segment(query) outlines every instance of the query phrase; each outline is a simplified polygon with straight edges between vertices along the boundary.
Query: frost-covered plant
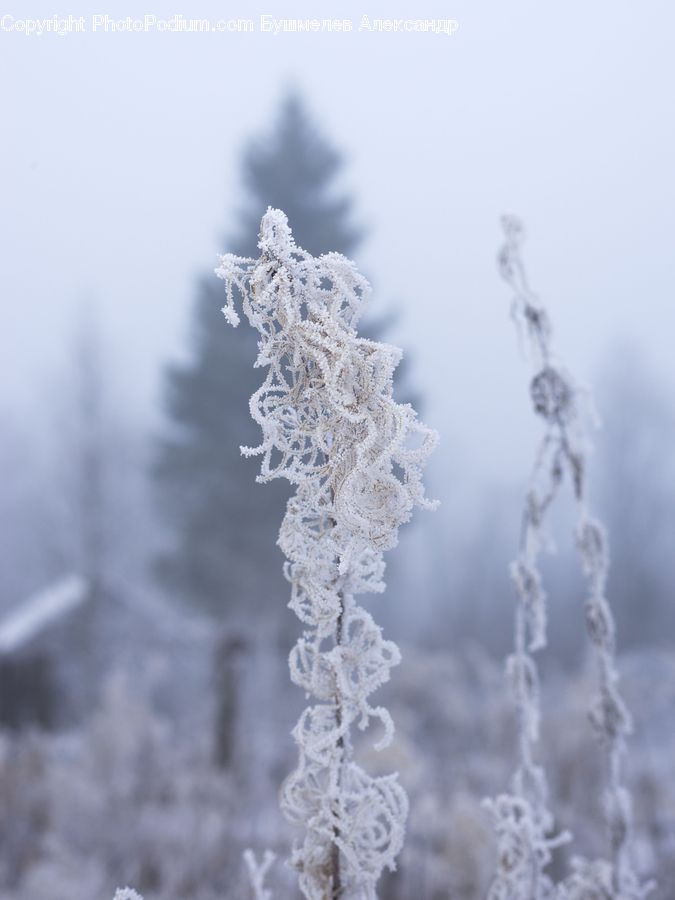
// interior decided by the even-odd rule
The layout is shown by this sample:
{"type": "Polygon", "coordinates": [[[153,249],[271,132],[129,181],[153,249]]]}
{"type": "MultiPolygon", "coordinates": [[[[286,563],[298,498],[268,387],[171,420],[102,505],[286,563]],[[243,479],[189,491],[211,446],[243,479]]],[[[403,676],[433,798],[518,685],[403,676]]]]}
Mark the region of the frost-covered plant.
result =
{"type": "Polygon", "coordinates": [[[640,885],[630,859],[631,797],[623,785],[622,760],[626,750],[625,739],[631,730],[631,718],[618,690],[613,617],[605,593],[608,568],[608,542],[604,526],[588,511],[585,440],[581,418],[585,397],[552,353],[550,317],[528,284],[520,252],[524,228],[515,217],[503,217],[505,241],[499,255],[499,271],[514,292],[512,315],[527,344],[536,371],[529,387],[534,412],[545,422],[545,431],[538,450],[523,513],[519,554],[510,568],[517,594],[514,653],[507,659],[507,673],[518,715],[518,764],[513,778],[512,792],[487,803],[494,817],[498,844],[497,872],[489,896],[493,900],[522,900],[611,898],[615,900],[637,900],[647,894],[652,885],[640,885]],[[533,654],[546,645],[546,599],[538,559],[543,548],[545,518],[566,478],[571,483],[577,511],[575,541],[587,587],[585,610],[586,627],[597,663],[598,687],[591,704],[590,719],[605,756],[604,811],[610,846],[609,862],[572,859],[573,873],[557,886],[545,872],[553,848],[571,839],[569,833],[554,834],[554,818],[548,807],[545,771],[535,762],[535,749],[539,736],[540,704],[537,666],[533,654]]]}
{"type": "Polygon", "coordinates": [[[421,468],[437,440],[435,433],[419,423],[412,406],[397,404],[392,397],[392,376],[402,354],[397,348],[358,337],[356,327],[370,287],[351,261],[334,252],[315,258],[295,245],[285,214],[270,208],[262,219],[257,260],[224,255],[215,273],[226,282],[225,319],[236,327],[235,292],[241,295],[244,314],[260,335],[256,366],[268,368],[265,380],[250,400],[251,415],[263,431],[259,448],[242,448],[243,454],[262,456],[260,482],[283,476],[295,486],[280,531],[279,544],[287,558],[284,570],[292,588],[290,606],[306,628],[290,654],[291,679],[316,701],[303,712],[293,732],[299,751],[299,765],[283,784],[281,804],[288,821],[305,829],[304,842],[294,848],[292,861],[298,872],[301,890],[308,900],[322,900],[342,896],[374,899],[376,883],[384,867],[393,868],[403,840],[408,800],[395,775],[373,778],[354,762],[350,734],[354,725],[363,730],[375,719],[384,731],[376,746],[383,747],[392,739],[393,724],[385,708],[371,705],[369,695],[389,679],[390,669],[399,662],[399,649],[382,635],[369,613],[354,602],[357,594],[383,591],[384,551],[396,546],[399,526],[410,518],[414,505],[431,506],[423,492],[421,468]]]}

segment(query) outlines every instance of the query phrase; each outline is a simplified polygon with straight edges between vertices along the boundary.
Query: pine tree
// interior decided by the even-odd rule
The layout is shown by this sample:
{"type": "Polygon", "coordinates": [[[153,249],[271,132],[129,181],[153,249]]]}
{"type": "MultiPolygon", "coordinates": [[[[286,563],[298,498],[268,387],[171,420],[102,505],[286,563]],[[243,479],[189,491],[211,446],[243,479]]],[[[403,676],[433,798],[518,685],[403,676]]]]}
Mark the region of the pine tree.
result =
{"type": "MultiPolygon", "coordinates": [[[[233,622],[260,613],[283,622],[286,588],[280,573],[282,558],[275,539],[288,492],[281,482],[265,488],[255,484],[256,460],[241,460],[238,447],[258,442],[257,426],[250,419],[247,400],[259,385],[260,375],[249,365],[256,352],[256,334],[247,324],[236,334],[222,326],[222,293],[210,270],[199,282],[195,304],[190,362],[171,365],[166,373],[167,430],[159,446],[155,474],[171,539],[157,566],[162,580],[179,596],[233,622]]],[[[255,255],[260,218],[269,205],[287,210],[299,243],[315,256],[333,249],[350,255],[361,237],[352,220],[352,198],[335,193],[334,181],[342,166],[341,156],[318,134],[297,94],[287,96],[272,135],[249,146],[243,161],[243,174],[248,196],[245,209],[240,212],[238,234],[225,243],[241,255],[255,255]]]]}

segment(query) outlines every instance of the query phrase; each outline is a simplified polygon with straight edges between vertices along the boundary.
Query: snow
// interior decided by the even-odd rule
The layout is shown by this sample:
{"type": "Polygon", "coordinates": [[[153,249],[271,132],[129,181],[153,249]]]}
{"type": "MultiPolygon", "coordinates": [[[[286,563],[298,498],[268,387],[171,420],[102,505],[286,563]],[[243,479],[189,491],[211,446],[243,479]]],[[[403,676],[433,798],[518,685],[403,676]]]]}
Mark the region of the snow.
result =
{"type": "Polygon", "coordinates": [[[11,653],[29,641],[55,620],[82,605],[90,598],[86,581],[78,575],[71,575],[31,597],[17,609],[0,621],[0,653],[11,653]]]}

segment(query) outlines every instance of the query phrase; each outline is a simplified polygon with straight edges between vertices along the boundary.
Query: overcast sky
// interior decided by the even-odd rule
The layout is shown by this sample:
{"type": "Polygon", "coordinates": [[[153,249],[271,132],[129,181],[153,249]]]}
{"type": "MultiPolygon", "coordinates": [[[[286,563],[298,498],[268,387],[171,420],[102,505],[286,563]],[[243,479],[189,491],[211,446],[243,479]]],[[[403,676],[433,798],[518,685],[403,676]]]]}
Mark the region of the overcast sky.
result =
{"type": "MultiPolygon", "coordinates": [[[[394,338],[412,355],[415,384],[427,397],[425,417],[443,433],[442,467],[449,477],[464,463],[483,479],[521,476],[535,436],[526,403],[527,373],[508,318],[508,292],[495,273],[499,213],[516,211],[527,222],[530,280],[548,304],[556,326],[559,353],[587,381],[620,340],[630,338],[674,389],[675,277],[674,4],[667,2],[479,2],[270,3],[115,4],[114,17],[182,14],[188,17],[350,17],[355,23],[351,34],[92,34],[89,19],[109,7],[62,1],[57,12],[87,18],[87,33],[70,35],[0,33],[2,196],[0,207],[0,295],[3,339],[0,414],[32,418],[65,364],[77,304],[84,298],[98,298],[123,403],[150,419],[155,416],[161,364],[184,349],[195,277],[212,268],[241,197],[238,162],[245,141],[268,128],[287,83],[300,86],[321,129],[349,156],[343,182],[356,195],[358,215],[373,231],[357,260],[374,280],[379,309],[395,304],[403,313],[394,338]],[[361,16],[453,18],[460,24],[456,35],[358,32],[361,16]]],[[[5,7],[16,18],[52,16],[52,1],[5,7]]]]}

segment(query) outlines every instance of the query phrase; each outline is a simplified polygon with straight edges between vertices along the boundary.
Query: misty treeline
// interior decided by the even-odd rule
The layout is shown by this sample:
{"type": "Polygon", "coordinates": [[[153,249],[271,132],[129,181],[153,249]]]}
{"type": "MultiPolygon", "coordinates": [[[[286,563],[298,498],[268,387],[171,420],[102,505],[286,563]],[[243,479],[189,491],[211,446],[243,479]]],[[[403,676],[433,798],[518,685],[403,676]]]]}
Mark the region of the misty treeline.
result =
{"type": "MultiPolygon", "coordinates": [[[[69,366],[42,386],[39,397],[18,416],[7,409],[2,414],[0,502],[4,522],[11,523],[3,537],[5,562],[0,571],[0,608],[8,608],[65,570],[88,568],[86,545],[98,544],[99,566],[131,584],[163,585],[183,603],[201,607],[228,619],[240,604],[287,625],[284,605],[265,600],[284,588],[275,537],[287,492],[281,483],[263,489],[254,485],[255,461],[240,459],[239,445],[256,442],[256,426],[249,416],[248,399],[258,385],[258,374],[249,363],[256,353],[253,329],[234,334],[222,328],[222,290],[207,268],[194,296],[188,363],[168,365],[164,374],[165,413],[147,424],[126,403],[115,373],[125,364],[122,350],[107,343],[105,316],[94,295],[75,303],[69,366]]],[[[639,351],[630,344],[615,346],[593,379],[601,426],[594,439],[596,501],[613,539],[610,589],[624,648],[660,641],[673,630],[672,575],[668,552],[675,535],[675,464],[669,451],[675,431],[675,410],[668,393],[639,351]]],[[[358,223],[352,197],[334,190],[344,164],[338,152],[319,136],[299,97],[292,95],[284,103],[273,131],[252,142],[242,159],[242,180],[247,190],[235,233],[223,236],[222,245],[243,256],[254,254],[260,219],[268,205],[285,210],[299,245],[315,255],[331,250],[355,257],[366,234],[358,223]]],[[[427,586],[448,623],[447,634],[429,610],[429,637],[445,647],[471,636],[499,656],[509,646],[502,627],[484,627],[502,614],[508,622],[512,603],[502,576],[513,546],[513,512],[518,509],[522,472],[515,472],[512,485],[487,485],[476,500],[478,525],[467,534],[461,512],[447,503],[437,516],[426,552],[437,555],[427,586]]],[[[552,614],[564,610],[551,638],[562,659],[574,654],[577,636],[564,640],[565,563],[563,546],[548,563],[556,569],[552,614]]],[[[385,339],[396,313],[381,300],[374,320],[367,312],[362,334],[385,339]]],[[[397,395],[422,407],[407,354],[397,373],[397,395]]],[[[395,616],[397,603],[390,603],[382,613],[395,616]]]]}
{"type": "MultiPolygon", "coordinates": [[[[289,588],[277,539],[290,491],[284,480],[255,484],[260,460],[240,456],[239,447],[259,444],[259,427],[250,415],[249,400],[262,383],[255,330],[243,322],[236,331],[222,322],[223,290],[205,261],[205,273],[196,286],[187,354],[163,372],[164,409],[149,426],[129,413],[115,376],[124,361],[106,341],[105,315],[89,297],[74,318],[71,361],[20,420],[4,417],[0,487],[5,561],[0,571],[0,609],[15,609],[37,589],[72,571],[84,575],[96,595],[165,602],[205,628],[193,651],[205,660],[205,675],[188,681],[189,715],[158,699],[173,687],[166,660],[150,660],[129,679],[111,667],[96,711],[68,731],[1,731],[0,790],[4,808],[0,857],[0,897],[15,900],[110,897],[119,882],[133,884],[146,899],[247,897],[257,863],[241,855],[250,846],[260,861],[267,847],[286,859],[294,836],[278,812],[276,790],[296,762],[288,732],[301,710],[301,692],[289,682],[287,660],[299,627],[287,607],[289,588]]],[[[376,622],[403,648],[395,679],[376,695],[398,724],[394,742],[379,753],[356,739],[355,756],[374,778],[398,770],[412,807],[396,873],[384,873],[377,888],[380,898],[476,898],[485,895],[494,874],[497,844],[482,798],[503,795],[516,763],[517,723],[501,669],[512,644],[514,595],[507,568],[516,548],[527,460],[510,485],[485,485],[467,532],[465,511],[445,502],[431,520],[408,526],[424,541],[425,563],[419,587],[427,599],[411,617],[405,572],[416,546],[404,540],[387,565],[387,597],[377,601],[376,622]]],[[[634,864],[639,873],[659,877],[654,897],[665,898],[675,873],[675,790],[668,763],[675,675],[672,549],[675,536],[675,465],[671,455],[675,409],[645,359],[622,346],[595,376],[595,399],[603,427],[593,437],[591,498],[612,539],[607,591],[617,626],[623,692],[636,721],[627,776],[634,803],[634,864]]],[[[582,576],[573,560],[574,545],[561,540],[556,553],[544,553],[539,561],[548,596],[548,657],[541,661],[543,718],[540,751],[558,831],[570,830],[585,856],[606,855],[601,804],[596,787],[604,779],[602,757],[587,733],[585,711],[595,672],[585,649],[582,576]]],[[[314,257],[333,251],[357,258],[365,237],[352,198],[340,186],[343,158],[317,131],[297,94],[286,98],[274,128],[250,144],[241,160],[245,196],[222,246],[241,257],[256,258],[259,223],[269,205],[286,212],[297,244],[314,257]]],[[[295,876],[278,861],[270,865],[266,882],[276,898],[297,896],[295,876]]],[[[394,397],[424,407],[415,384],[414,361],[395,375],[394,397]]],[[[393,318],[386,311],[370,319],[366,311],[360,333],[386,343],[393,318]]],[[[574,530],[572,504],[563,497],[552,512],[555,533],[574,530]]],[[[549,875],[559,881],[568,865],[568,848],[552,846],[549,875]]],[[[506,314],[497,288],[493,316],[506,314]]],[[[432,473],[429,494],[452,496],[435,485],[432,473]]]]}

